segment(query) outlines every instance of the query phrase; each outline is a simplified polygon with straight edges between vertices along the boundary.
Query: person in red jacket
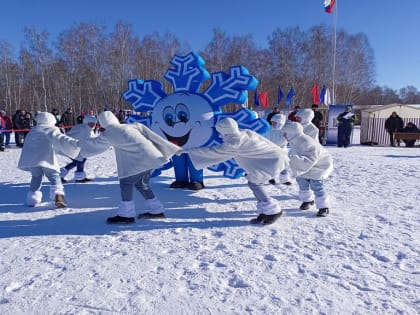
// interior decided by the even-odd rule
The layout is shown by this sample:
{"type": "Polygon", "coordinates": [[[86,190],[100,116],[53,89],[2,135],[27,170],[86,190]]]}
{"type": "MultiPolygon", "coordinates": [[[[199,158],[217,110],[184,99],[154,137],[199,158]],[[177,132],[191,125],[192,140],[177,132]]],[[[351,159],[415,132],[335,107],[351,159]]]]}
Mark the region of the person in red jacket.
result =
{"type": "Polygon", "coordinates": [[[296,115],[299,111],[300,109],[300,105],[299,107],[298,105],[294,107],[294,111],[291,112],[288,116],[288,120],[292,121],[297,122],[296,115]]]}
{"type": "Polygon", "coordinates": [[[2,116],[0,114],[0,152],[3,152],[4,150],[4,134],[3,130],[5,130],[5,127],[6,123],[2,116]]]}

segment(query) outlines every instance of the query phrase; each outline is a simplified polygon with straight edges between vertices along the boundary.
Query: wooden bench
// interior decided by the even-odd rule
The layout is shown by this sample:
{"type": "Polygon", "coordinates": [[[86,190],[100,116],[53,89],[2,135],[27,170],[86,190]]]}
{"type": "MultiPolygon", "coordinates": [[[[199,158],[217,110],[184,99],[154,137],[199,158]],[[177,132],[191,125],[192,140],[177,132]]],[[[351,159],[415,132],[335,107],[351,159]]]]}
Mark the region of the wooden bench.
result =
{"type": "Polygon", "coordinates": [[[397,141],[398,145],[399,147],[400,145],[400,141],[403,140],[420,140],[420,132],[394,132],[394,139],[397,141]]]}

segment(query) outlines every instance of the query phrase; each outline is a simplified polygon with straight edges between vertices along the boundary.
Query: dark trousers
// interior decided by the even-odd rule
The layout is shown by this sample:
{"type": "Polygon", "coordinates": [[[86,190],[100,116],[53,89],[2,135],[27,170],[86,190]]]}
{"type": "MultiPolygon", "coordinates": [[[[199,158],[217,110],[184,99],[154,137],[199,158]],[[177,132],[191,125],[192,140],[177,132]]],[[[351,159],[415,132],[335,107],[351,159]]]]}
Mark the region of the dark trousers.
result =
{"type": "Polygon", "coordinates": [[[338,127],[338,134],[337,145],[340,147],[347,147],[349,146],[351,141],[351,137],[353,126],[350,124],[340,124],[338,127]]]}
{"type": "Polygon", "coordinates": [[[83,161],[78,161],[74,159],[72,159],[72,162],[66,165],[65,168],[66,170],[70,170],[75,167],[76,167],[76,172],[82,172],[84,170],[84,166],[86,159],[83,159],[83,161]]]}

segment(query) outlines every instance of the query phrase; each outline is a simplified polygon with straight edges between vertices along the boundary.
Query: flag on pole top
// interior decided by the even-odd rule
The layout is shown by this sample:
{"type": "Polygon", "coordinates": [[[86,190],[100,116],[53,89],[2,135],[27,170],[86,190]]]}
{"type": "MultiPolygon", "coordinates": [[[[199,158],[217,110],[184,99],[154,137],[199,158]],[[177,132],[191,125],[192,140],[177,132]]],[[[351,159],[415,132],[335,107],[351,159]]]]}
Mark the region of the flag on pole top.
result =
{"type": "Polygon", "coordinates": [[[334,0],[325,0],[324,2],[325,12],[328,13],[332,13],[333,9],[334,6],[336,1],[334,0]]]}
{"type": "Polygon", "coordinates": [[[312,104],[316,104],[319,105],[320,103],[320,97],[318,85],[319,84],[315,83],[311,90],[312,98],[312,104]]]}
{"type": "Polygon", "coordinates": [[[291,106],[290,105],[292,102],[292,98],[296,95],[294,90],[293,87],[291,87],[287,95],[286,100],[285,102],[287,106],[291,106]]]}
{"type": "Polygon", "coordinates": [[[277,105],[279,105],[284,95],[280,86],[279,86],[278,90],[278,94],[277,105]]]}

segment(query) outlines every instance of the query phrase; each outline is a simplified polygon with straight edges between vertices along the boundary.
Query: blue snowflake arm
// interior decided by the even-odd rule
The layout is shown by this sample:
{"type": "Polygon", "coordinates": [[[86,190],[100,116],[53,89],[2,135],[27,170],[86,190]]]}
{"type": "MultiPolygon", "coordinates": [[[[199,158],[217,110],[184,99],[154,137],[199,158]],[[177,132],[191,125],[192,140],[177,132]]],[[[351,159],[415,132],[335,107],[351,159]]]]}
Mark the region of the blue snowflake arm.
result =
{"type": "Polygon", "coordinates": [[[130,80],[128,83],[128,90],[123,93],[123,97],[127,102],[131,103],[133,109],[138,112],[145,112],[153,110],[154,107],[158,101],[166,96],[166,94],[163,90],[163,86],[161,82],[153,80],[149,80],[145,81],[136,79],[137,80],[130,80]]]}
{"type": "Polygon", "coordinates": [[[255,90],[258,83],[258,81],[254,76],[250,75],[247,69],[242,66],[230,67],[230,73],[229,75],[223,72],[212,73],[212,83],[204,94],[214,106],[222,106],[230,103],[243,104],[247,98],[247,94],[246,90],[255,90]]]}
{"type": "Polygon", "coordinates": [[[202,82],[206,81],[210,78],[210,74],[208,72],[204,67],[205,62],[198,54],[191,52],[185,56],[181,56],[175,55],[170,63],[174,66],[174,69],[168,69],[165,75],[165,79],[171,83],[174,88],[175,92],[185,91],[194,92],[198,92],[202,82]]]}

